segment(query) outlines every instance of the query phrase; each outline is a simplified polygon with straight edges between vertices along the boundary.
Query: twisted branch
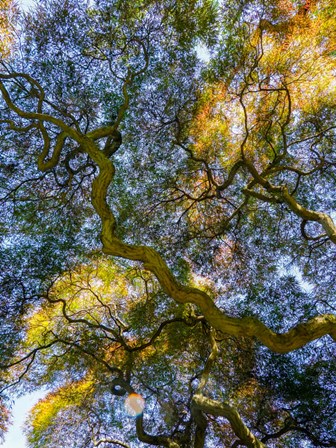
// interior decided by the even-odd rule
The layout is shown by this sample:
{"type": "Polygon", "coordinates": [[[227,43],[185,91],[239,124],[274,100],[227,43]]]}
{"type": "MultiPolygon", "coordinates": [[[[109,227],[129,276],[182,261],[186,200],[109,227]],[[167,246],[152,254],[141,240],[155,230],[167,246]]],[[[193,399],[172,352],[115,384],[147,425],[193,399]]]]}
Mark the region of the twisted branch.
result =
{"type": "Polygon", "coordinates": [[[328,334],[336,341],[336,316],[332,314],[319,315],[305,323],[299,324],[283,334],[276,333],[263,324],[260,320],[253,317],[235,318],[227,315],[217,307],[209,295],[203,291],[183,285],[178,282],[159,253],[152,248],[145,246],[138,246],[126,244],[117,238],[115,234],[115,219],[111,210],[106,201],[107,191],[115,172],[114,165],[99,149],[92,140],[86,139],[84,146],[89,155],[99,167],[100,172],[93,182],[92,189],[92,203],[102,222],[102,230],[101,237],[104,253],[134,261],[139,261],[143,263],[145,268],[153,273],[157,278],[165,293],[179,303],[192,303],[200,307],[202,313],[211,326],[227,334],[238,337],[242,336],[256,338],[274,352],[285,353],[295,350],[316,339],[328,334]]]}
{"type": "Polygon", "coordinates": [[[229,421],[234,432],[239,439],[249,448],[267,448],[247,427],[242,420],[240,415],[236,409],[226,403],[221,403],[215,400],[208,398],[201,394],[195,394],[193,398],[193,402],[194,406],[203,412],[211,414],[217,416],[221,416],[225,417],[229,421]]]}

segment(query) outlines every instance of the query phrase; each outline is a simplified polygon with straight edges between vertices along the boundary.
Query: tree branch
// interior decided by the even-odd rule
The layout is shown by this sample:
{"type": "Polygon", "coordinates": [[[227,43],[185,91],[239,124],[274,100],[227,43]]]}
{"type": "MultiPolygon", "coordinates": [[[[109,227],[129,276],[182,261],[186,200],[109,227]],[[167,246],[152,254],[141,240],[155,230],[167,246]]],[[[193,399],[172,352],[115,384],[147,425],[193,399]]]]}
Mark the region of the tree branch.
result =
{"type": "MultiPolygon", "coordinates": [[[[305,221],[313,221],[321,224],[327,235],[332,242],[336,244],[336,226],[332,218],[328,214],[311,210],[301,206],[289,192],[287,186],[279,186],[271,184],[262,174],[260,174],[250,161],[246,160],[244,162],[252,175],[255,181],[275,196],[282,200],[294,213],[305,221]]],[[[265,198],[258,193],[252,192],[248,189],[244,189],[246,193],[257,197],[262,200],[272,201],[269,197],[265,198]]]]}
{"type": "MultiPolygon", "coordinates": [[[[34,112],[28,112],[23,110],[14,104],[7,89],[2,81],[0,81],[0,90],[5,101],[9,109],[16,113],[20,117],[29,120],[37,120],[41,122],[47,122],[51,123],[55,125],[70,136],[72,138],[80,144],[82,135],[77,131],[67,124],[62,120],[46,113],[34,112]]],[[[11,79],[15,76],[9,73],[9,75],[0,73],[0,80],[2,79],[6,80],[11,79]]]]}
{"type": "Polygon", "coordinates": [[[101,237],[104,253],[130,260],[143,262],[145,268],[153,273],[157,278],[165,293],[179,303],[192,303],[200,307],[202,313],[209,323],[216,329],[233,336],[255,337],[274,352],[285,353],[301,347],[309,342],[328,334],[336,340],[336,316],[331,314],[318,316],[305,323],[300,324],[283,334],[278,334],[269,329],[260,321],[254,317],[236,318],[228,316],[217,307],[210,296],[201,290],[183,285],[178,282],[159,253],[150,247],[129,245],[124,243],[115,236],[115,218],[106,200],[108,188],[113,178],[115,170],[112,161],[106,158],[92,140],[86,139],[84,145],[89,155],[100,168],[100,172],[93,182],[92,189],[92,203],[102,222],[102,230],[101,237]]]}
{"type": "MultiPolygon", "coordinates": [[[[203,448],[205,443],[205,439],[207,426],[207,420],[202,411],[198,406],[194,404],[193,398],[192,398],[190,407],[192,416],[196,423],[195,439],[194,448],[203,448]]],[[[218,353],[218,346],[213,333],[214,331],[210,328],[210,333],[211,351],[209,356],[205,364],[198,387],[193,397],[202,393],[208,381],[211,370],[216,360],[218,353]]]]}
{"type": "Polygon", "coordinates": [[[226,403],[221,403],[206,397],[202,394],[196,393],[193,397],[193,405],[199,409],[203,412],[211,414],[217,416],[222,416],[226,418],[230,423],[233,430],[237,437],[249,448],[266,448],[266,446],[255,436],[251,432],[244,423],[236,409],[226,403]]]}
{"type": "Polygon", "coordinates": [[[142,442],[146,443],[150,445],[167,447],[168,448],[180,448],[180,445],[169,438],[170,437],[162,436],[150,435],[145,432],[143,425],[143,413],[136,418],[136,430],[138,439],[142,442]]]}
{"type": "Polygon", "coordinates": [[[124,448],[130,448],[130,445],[127,444],[121,441],[116,439],[105,438],[97,441],[93,441],[93,445],[96,447],[97,447],[101,444],[110,444],[120,446],[124,448]]]}

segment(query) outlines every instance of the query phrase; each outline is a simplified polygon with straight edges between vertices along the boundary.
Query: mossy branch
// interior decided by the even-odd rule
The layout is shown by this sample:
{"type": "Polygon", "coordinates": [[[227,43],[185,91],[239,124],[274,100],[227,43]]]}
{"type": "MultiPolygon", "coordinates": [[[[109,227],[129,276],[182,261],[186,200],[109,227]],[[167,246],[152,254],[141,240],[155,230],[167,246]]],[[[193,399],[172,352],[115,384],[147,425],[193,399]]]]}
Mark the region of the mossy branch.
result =
{"type": "Polygon", "coordinates": [[[201,394],[195,394],[193,398],[193,406],[203,412],[216,416],[222,416],[226,418],[230,423],[233,430],[236,435],[243,443],[243,444],[249,448],[267,448],[247,427],[242,420],[240,415],[237,410],[230,405],[226,403],[221,403],[215,400],[208,398],[201,394]]]}
{"type": "Polygon", "coordinates": [[[99,167],[100,171],[92,186],[92,203],[102,222],[102,230],[101,237],[104,253],[130,260],[143,262],[145,268],[153,273],[157,278],[165,293],[179,303],[192,303],[198,306],[205,318],[214,328],[232,336],[256,338],[274,352],[285,353],[295,350],[312,341],[328,334],[336,341],[336,316],[332,314],[320,315],[304,323],[299,324],[283,334],[276,333],[270,329],[259,320],[252,317],[237,318],[228,316],[216,306],[211,297],[203,291],[180,284],[174,276],[161,255],[155,249],[145,246],[138,246],[126,244],[117,238],[115,234],[115,219],[106,201],[107,192],[114,175],[114,165],[99,149],[92,140],[87,139],[85,147],[89,155],[99,167]]]}

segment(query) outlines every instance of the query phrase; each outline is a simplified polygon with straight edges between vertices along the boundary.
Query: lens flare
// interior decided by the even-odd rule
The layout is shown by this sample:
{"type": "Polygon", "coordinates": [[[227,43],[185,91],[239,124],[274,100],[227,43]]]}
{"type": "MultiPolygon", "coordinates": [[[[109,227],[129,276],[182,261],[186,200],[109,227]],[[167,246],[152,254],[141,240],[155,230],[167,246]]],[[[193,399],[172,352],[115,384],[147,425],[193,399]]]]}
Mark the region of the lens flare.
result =
{"type": "Polygon", "coordinates": [[[126,411],[130,416],[134,417],[141,414],[142,413],[145,406],[145,402],[144,398],[140,395],[135,393],[131,393],[125,400],[125,407],[126,411]]]}

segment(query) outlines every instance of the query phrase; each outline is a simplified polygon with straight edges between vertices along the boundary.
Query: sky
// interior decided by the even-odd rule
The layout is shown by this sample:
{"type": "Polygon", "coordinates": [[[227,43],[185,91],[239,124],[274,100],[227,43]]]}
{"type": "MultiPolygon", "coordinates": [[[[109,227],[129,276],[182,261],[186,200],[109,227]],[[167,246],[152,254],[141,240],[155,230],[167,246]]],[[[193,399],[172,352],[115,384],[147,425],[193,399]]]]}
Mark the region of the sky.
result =
{"type": "Polygon", "coordinates": [[[30,5],[33,5],[33,0],[20,0],[19,3],[24,9],[28,9],[30,5]]]}
{"type": "Polygon", "coordinates": [[[22,430],[23,425],[29,411],[34,405],[37,401],[45,395],[45,392],[41,391],[38,391],[33,393],[26,395],[16,400],[16,402],[12,409],[13,417],[13,425],[11,426],[9,431],[6,435],[5,442],[0,445],[1,448],[27,448],[25,437],[22,430]]]}

